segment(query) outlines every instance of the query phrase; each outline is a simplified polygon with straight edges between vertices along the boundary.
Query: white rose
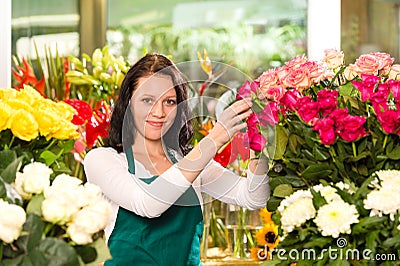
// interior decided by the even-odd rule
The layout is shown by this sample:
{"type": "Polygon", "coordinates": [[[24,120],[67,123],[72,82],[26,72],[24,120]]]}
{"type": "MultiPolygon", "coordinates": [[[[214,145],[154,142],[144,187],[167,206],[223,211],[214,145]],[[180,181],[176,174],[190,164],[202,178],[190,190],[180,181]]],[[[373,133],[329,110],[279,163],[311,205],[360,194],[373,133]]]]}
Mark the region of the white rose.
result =
{"type": "Polygon", "coordinates": [[[0,199],[0,213],[2,214],[0,217],[0,239],[7,243],[11,243],[18,238],[22,230],[23,225],[26,220],[26,214],[23,208],[17,205],[11,204],[0,199]]]}
{"type": "Polygon", "coordinates": [[[81,195],[81,202],[82,206],[92,205],[102,199],[102,192],[99,186],[96,185],[88,182],[84,184],[84,191],[81,195]]]}
{"type": "Polygon", "coordinates": [[[44,189],[50,186],[50,176],[53,171],[48,167],[44,164],[39,162],[34,162],[29,164],[24,167],[23,172],[17,172],[15,181],[13,185],[19,194],[25,199],[30,199],[32,196],[32,194],[38,194],[42,193],[44,189]]]}
{"type": "Polygon", "coordinates": [[[67,232],[71,238],[76,244],[81,245],[83,245],[93,242],[92,235],[86,232],[81,228],[77,225],[73,223],[67,228],[67,232]]]}
{"type": "Polygon", "coordinates": [[[27,200],[31,199],[32,195],[32,193],[28,193],[24,190],[23,186],[24,186],[25,175],[23,173],[19,172],[16,173],[16,178],[13,184],[12,185],[22,198],[27,200]]]}
{"type": "Polygon", "coordinates": [[[42,211],[43,218],[47,221],[58,224],[62,225],[65,224],[70,221],[73,214],[75,213],[76,209],[71,209],[69,205],[63,204],[56,200],[52,199],[45,199],[42,203],[41,207],[42,211]]]}
{"type": "Polygon", "coordinates": [[[111,212],[111,208],[109,203],[103,200],[102,200],[94,204],[86,207],[85,207],[75,214],[72,220],[72,223],[75,224],[84,231],[88,233],[93,234],[105,228],[109,221],[111,212]]]}

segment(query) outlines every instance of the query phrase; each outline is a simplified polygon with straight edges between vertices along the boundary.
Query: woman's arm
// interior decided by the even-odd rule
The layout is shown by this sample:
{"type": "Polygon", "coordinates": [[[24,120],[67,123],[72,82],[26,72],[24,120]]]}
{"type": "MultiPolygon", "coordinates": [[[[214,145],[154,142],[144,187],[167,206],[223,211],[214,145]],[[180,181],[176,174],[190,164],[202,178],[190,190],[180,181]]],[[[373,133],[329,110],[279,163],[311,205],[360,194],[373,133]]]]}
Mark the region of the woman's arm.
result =
{"type": "Polygon", "coordinates": [[[135,175],[129,173],[128,166],[124,154],[120,154],[112,148],[97,148],[90,151],[86,156],[84,160],[84,168],[88,181],[97,185],[101,188],[104,195],[111,201],[120,206],[141,216],[152,218],[159,216],[173,204],[191,185],[176,166],[173,166],[163,173],[149,185],[138,179],[149,175],[145,173],[141,176],[140,169],[136,169],[135,175]]]}
{"type": "Polygon", "coordinates": [[[252,171],[254,166],[253,164],[257,165],[257,160],[254,160],[254,162],[250,162],[251,165],[247,171],[247,177],[242,177],[238,175],[230,170],[223,167],[218,163],[214,161],[209,164],[200,175],[201,179],[202,191],[217,199],[227,203],[241,206],[251,210],[258,209],[265,207],[270,195],[269,178],[266,173],[266,162],[263,161],[259,164],[256,175],[252,171]]]}

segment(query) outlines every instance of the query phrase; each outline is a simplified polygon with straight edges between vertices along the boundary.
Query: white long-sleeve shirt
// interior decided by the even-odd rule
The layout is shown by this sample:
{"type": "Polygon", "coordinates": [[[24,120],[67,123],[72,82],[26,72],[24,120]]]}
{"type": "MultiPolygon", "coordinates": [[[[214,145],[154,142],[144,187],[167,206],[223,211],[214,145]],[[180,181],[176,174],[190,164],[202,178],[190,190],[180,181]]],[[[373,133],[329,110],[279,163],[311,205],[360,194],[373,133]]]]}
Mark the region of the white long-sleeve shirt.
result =
{"type": "MultiPolygon", "coordinates": [[[[259,209],[265,206],[270,194],[269,179],[267,175],[255,175],[248,170],[247,178],[241,177],[235,173],[223,167],[212,159],[207,165],[192,184],[188,181],[175,164],[149,184],[138,179],[149,178],[153,176],[139,161],[135,160],[135,174],[131,174],[128,170],[128,163],[125,153],[119,153],[112,148],[101,148],[92,149],[84,158],[84,168],[88,181],[97,185],[101,188],[104,196],[111,204],[113,213],[109,224],[105,231],[108,238],[114,227],[119,206],[142,216],[151,218],[160,216],[165,211],[192,185],[202,205],[202,192],[206,193],[217,199],[227,203],[241,206],[250,209],[259,209]]],[[[180,158],[174,153],[175,157],[180,158]]]]}

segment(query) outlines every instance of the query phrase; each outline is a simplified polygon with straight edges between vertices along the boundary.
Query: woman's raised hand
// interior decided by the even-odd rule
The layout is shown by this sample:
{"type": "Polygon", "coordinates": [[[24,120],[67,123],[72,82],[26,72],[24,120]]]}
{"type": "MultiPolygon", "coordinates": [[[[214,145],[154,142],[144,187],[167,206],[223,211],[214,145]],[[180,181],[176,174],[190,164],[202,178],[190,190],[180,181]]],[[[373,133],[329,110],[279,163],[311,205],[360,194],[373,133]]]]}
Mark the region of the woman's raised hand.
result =
{"type": "Polygon", "coordinates": [[[239,131],[247,126],[246,120],[252,113],[251,107],[252,103],[250,99],[242,99],[237,101],[223,111],[218,119],[216,124],[210,132],[208,136],[211,140],[212,139],[218,148],[225,144],[227,142],[239,131]]]}

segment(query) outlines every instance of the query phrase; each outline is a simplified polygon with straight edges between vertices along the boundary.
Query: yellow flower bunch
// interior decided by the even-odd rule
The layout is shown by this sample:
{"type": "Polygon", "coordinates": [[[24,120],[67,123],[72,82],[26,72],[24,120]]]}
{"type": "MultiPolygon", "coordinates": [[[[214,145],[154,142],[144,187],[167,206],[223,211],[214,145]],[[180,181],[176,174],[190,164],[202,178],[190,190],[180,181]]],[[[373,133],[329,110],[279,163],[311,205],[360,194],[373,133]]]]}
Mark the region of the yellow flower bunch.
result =
{"type": "Polygon", "coordinates": [[[255,236],[257,244],[257,247],[252,248],[250,256],[252,259],[259,260],[269,260],[271,257],[271,251],[276,248],[279,242],[278,227],[271,218],[272,213],[265,208],[261,208],[259,212],[262,223],[263,223],[263,227],[256,231],[255,236]]]}
{"type": "Polygon", "coordinates": [[[77,131],[77,127],[71,121],[76,111],[73,107],[64,102],[55,102],[40,95],[40,93],[32,87],[25,85],[23,90],[18,91],[11,88],[0,88],[0,132],[4,130],[10,129],[13,135],[18,138],[25,141],[30,141],[38,137],[39,135],[44,137],[48,140],[52,138],[63,140],[74,139],[80,137],[77,131]]]}

